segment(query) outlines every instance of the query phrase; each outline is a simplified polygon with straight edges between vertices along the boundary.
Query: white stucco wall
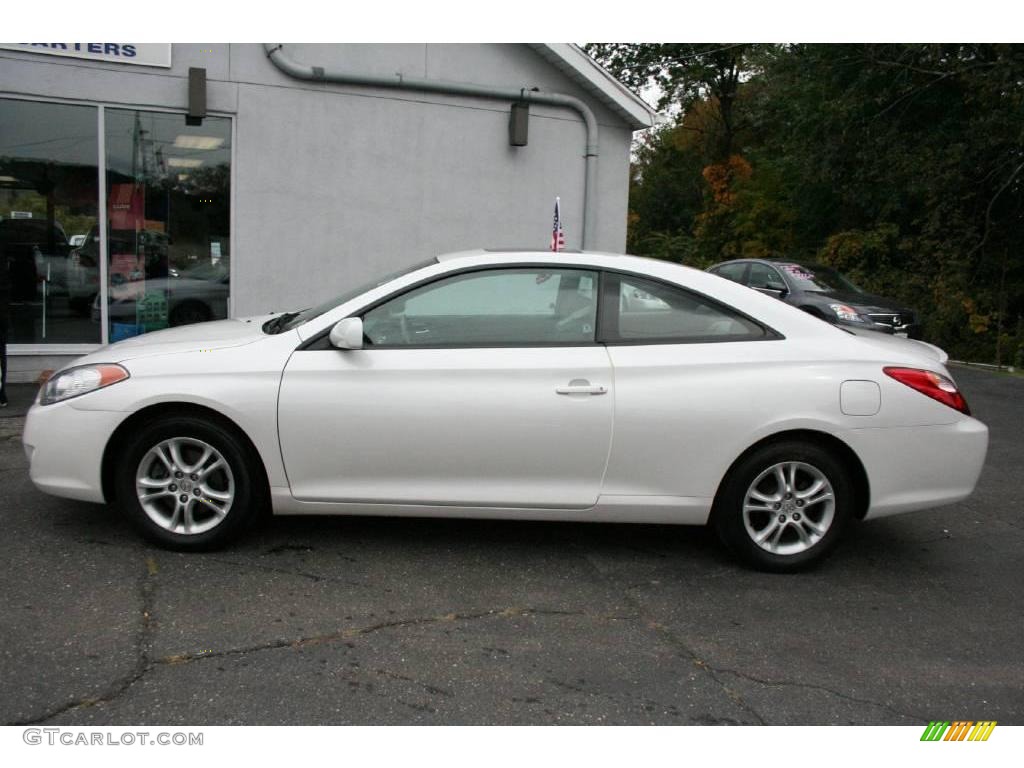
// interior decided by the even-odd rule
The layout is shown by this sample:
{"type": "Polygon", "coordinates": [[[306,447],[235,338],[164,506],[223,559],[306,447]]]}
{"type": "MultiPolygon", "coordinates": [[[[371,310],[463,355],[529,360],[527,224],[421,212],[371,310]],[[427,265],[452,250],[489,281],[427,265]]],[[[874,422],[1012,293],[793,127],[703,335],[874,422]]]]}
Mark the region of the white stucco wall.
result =
{"type": "MultiPolygon", "coordinates": [[[[231,53],[231,76],[237,79],[238,130],[236,156],[235,312],[245,314],[315,303],[352,284],[439,252],[491,246],[547,246],[554,196],[561,196],[567,247],[581,247],[585,129],[580,115],[567,109],[531,106],[528,147],[514,148],[507,143],[509,103],[398,91],[296,82],[270,66],[262,50],[235,45],[231,53]]],[[[392,46],[286,46],[287,55],[301,62],[336,69],[482,83],[513,88],[524,84],[584,96],[529,47],[458,45],[392,46]]],[[[630,129],[596,106],[600,118],[599,215],[595,248],[621,251],[625,243],[630,129]]]]}

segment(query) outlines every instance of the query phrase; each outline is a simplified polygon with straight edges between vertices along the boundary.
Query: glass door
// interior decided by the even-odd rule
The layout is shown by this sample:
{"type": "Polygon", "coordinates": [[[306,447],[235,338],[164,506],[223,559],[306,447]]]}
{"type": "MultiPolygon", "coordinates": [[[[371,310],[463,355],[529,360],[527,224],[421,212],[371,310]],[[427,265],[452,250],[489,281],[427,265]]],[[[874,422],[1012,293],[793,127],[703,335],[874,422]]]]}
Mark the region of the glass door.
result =
{"type": "Polygon", "coordinates": [[[100,325],[91,318],[99,286],[98,262],[85,245],[89,234],[96,233],[98,189],[97,155],[98,151],[97,108],[0,98],[0,323],[5,324],[9,344],[98,344],[101,340],[100,325]]]}
{"type": "Polygon", "coordinates": [[[186,126],[184,115],[140,110],[105,109],[106,191],[109,341],[113,342],[159,329],[227,317],[230,276],[230,192],[231,124],[228,118],[206,117],[201,126],[186,126]]]}

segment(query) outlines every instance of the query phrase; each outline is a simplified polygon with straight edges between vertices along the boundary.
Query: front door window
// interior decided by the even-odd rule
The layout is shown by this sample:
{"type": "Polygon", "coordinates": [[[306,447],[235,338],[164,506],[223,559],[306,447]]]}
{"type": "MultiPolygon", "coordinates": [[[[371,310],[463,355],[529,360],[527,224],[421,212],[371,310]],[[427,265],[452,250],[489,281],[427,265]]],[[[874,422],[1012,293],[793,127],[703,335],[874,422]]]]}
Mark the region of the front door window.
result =
{"type": "Polygon", "coordinates": [[[597,305],[597,274],[586,270],[532,267],[479,271],[453,276],[407,292],[367,312],[364,317],[364,331],[370,345],[377,347],[441,346],[519,346],[584,344],[594,342],[597,305]]]}
{"type": "Polygon", "coordinates": [[[778,271],[771,267],[760,263],[752,263],[750,269],[748,280],[748,286],[758,290],[765,290],[779,292],[786,290],[786,285],[778,271]]]}

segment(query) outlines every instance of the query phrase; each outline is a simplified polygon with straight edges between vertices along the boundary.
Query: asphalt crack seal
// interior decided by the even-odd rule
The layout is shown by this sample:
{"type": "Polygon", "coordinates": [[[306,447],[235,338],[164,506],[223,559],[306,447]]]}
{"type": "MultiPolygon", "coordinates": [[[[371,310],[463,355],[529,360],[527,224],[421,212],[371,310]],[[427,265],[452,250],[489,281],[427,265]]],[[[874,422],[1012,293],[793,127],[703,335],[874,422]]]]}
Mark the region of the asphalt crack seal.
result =
{"type": "Polygon", "coordinates": [[[360,637],[384,630],[441,623],[472,621],[490,618],[509,618],[535,616],[584,616],[585,612],[525,607],[511,607],[466,614],[454,613],[386,622],[303,638],[277,641],[260,645],[210,652],[176,654],[156,659],[152,658],[153,609],[158,567],[155,560],[151,557],[145,560],[146,569],[140,580],[139,590],[141,602],[140,621],[136,642],[136,665],[132,673],[115,681],[99,696],[82,698],[67,703],[42,715],[10,723],[15,726],[40,724],[71,711],[112,702],[123,695],[146,675],[157,667],[180,665],[215,658],[220,658],[286,648],[296,649],[360,637]]]}
{"type": "MultiPolygon", "coordinates": [[[[645,626],[661,635],[690,658],[694,665],[710,676],[736,705],[756,718],[760,724],[766,726],[767,722],[741,695],[719,677],[726,674],[765,687],[796,687],[823,692],[842,699],[879,708],[903,718],[924,722],[928,722],[927,718],[900,711],[885,703],[855,697],[818,684],[784,680],[770,680],[760,678],[735,670],[713,666],[696,654],[677,633],[657,621],[648,620],[645,626]]],[[[590,559],[584,551],[582,557],[599,578],[612,585],[616,586],[590,559]]],[[[634,585],[623,588],[623,596],[637,611],[638,616],[643,616],[643,608],[628,592],[634,585]]]]}
{"type": "Polygon", "coordinates": [[[360,637],[384,630],[443,623],[472,621],[490,618],[504,618],[534,616],[583,616],[585,612],[519,607],[511,607],[466,614],[450,613],[435,616],[389,621],[361,627],[348,628],[329,633],[296,639],[284,639],[258,645],[210,652],[176,654],[153,661],[154,665],[161,664],[174,665],[214,658],[220,658],[286,648],[297,649],[316,646],[360,637]]]}
{"type": "Polygon", "coordinates": [[[864,704],[885,710],[900,717],[925,723],[930,721],[926,718],[898,710],[887,704],[868,699],[858,698],[819,684],[785,680],[771,680],[760,678],[734,670],[722,668],[714,668],[715,673],[726,674],[766,687],[797,687],[820,691],[851,702],[864,704]]]}
{"type": "Polygon", "coordinates": [[[154,558],[147,557],[144,564],[145,568],[139,578],[138,592],[140,605],[138,626],[136,631],[135,648],[136,661],[132,672],[112,682],[103,693],[94,697],[86,697],[68,702],[59,707],[39,716],[9,723],[14,726],[23,726],[43,723],[68,712],[114,701],[125,693],[155,667],[155,663],[151,659],[154,605],[158,567],[154,558]]]}
{"type": "Polygon", "coordinates": [[[694,666],[708,675],[734,705],[754,718],[758,724],[766,726],[767,722],[742,696],[719,677],[718,671],[703,660],[689,647],[683,639],[665,625],[650,619],[645,620],[643,607],[629,592],[628,586],[625,590],[605,575],[582,549],[575,542],[569,541],[568,545],[576,549],[597,578],[620,592],[625,600],[634,608],[638,619],[644,623],[647,628],[662,636],[670,646],[675,648],[691,660],[694,666]]]}

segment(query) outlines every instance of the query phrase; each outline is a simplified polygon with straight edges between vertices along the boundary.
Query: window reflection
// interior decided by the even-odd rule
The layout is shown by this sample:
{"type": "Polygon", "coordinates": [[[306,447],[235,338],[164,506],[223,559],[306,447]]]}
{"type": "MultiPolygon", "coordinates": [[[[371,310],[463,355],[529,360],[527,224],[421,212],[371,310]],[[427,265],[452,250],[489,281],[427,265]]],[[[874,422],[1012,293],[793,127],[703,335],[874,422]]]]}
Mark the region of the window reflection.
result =
{"type": "MultiPolygon", "coordinates": [[[[175,114],[111,109],[106,111],[108,259],[108,306],[111,342],[167,327],[227,318],[230,275],[229,229],[230,215],[230,121],[225,118],[206,118],[201,126],[186,126],[184,116],[175,114]]],[[[93,316],[100,319],[100,303],[94,303],[93,316]]]]}
{"type": "Polygon", "coordinates": [[[95,273],[91,281],[82,272],[81,250],[78,246],[95,227],[97,219],[98,182],[97,171],[97,108],[0,98],[0,312],[9,323],[9,344],[63,343],[99,343],[101,329],[89,321],[89,308],[99,288],[95,273]]]}

